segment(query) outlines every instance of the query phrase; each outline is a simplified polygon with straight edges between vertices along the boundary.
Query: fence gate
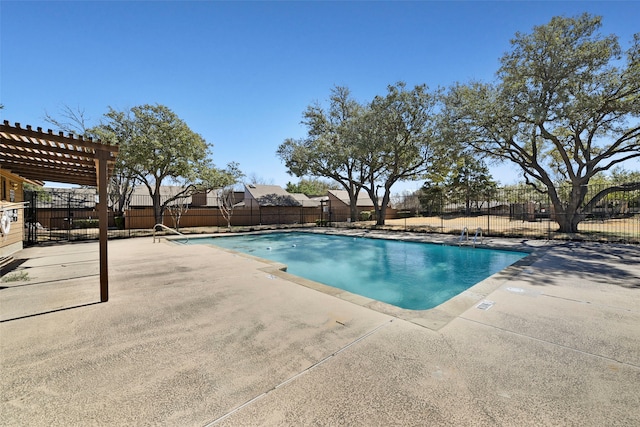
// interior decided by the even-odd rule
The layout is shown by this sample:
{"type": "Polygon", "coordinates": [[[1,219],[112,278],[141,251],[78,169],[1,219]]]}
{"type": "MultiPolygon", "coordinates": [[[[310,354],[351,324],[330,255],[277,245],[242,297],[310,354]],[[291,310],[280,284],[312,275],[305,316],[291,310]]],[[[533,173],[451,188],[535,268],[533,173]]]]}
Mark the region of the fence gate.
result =
{"type": "Polygon", "coordinates": [[[38,243],[37,228],[38,221],[37,220],[37,192],[30,190],[24,190],[24,200],[26,203],[24,210],[24,217],[25,229],[24,244],[28,246],[38,243]]]}
{"type": "Polygon", "coordinates": [[[45,241],[67,241],[93,239],[97,239],[99,234],[98,221],[98,213],[96,207],[95,189],[44,189],[37,191],[25,190],[24,197],[29,206],[25,208],[25,244],[30,245],[45,241]]]}

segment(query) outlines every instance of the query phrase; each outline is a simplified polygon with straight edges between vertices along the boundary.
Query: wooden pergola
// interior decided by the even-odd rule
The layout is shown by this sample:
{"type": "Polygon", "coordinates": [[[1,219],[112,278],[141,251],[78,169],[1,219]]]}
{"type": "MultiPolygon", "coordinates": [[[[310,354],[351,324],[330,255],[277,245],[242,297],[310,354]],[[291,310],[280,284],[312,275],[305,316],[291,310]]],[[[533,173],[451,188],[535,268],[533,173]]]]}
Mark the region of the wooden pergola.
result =
{"type": "Polygon", "coordinates": [[[113,171],[119,146],[104,144],[99,140],[86,139],[70,134],[66,136],[61,132],[56,134],[49,130],[44,133],[40,127],[33,131],[32,126],[21,127],[18,122],[12,127],[6,119],[0,126],[0,167],[29,180],[40,181],[49,181],[98,187],[99,201],[98,205],[99,229],[100,289],[101,302],[108,301],[107,233],[108,227],[107,192],[108,178],[113,171]]]}

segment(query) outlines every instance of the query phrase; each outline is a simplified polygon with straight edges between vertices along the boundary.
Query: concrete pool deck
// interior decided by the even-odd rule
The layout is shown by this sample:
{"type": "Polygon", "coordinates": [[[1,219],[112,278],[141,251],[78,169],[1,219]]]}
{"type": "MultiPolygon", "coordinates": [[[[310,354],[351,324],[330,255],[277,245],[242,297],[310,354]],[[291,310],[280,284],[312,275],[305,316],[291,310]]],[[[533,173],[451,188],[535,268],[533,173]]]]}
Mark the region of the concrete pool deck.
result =
{"type": "MultiPolygon", "coordinates": [[[[186,426],[287,425],[479,425],[541,425],[614,426],[640,425],[640,247],[568,242],[541,242],[489,239],[493,246],[535,249],[532,261],[470,290],[471,294],[439,313],[434,323],[408,318],[312,289],[272,273],[270,264],[207,246],[186,246],[142,238],[109,241],[110,301],[99,304],[98,242],[32,247],[13,256],[24,261],[12,274],[25,271],[29,281],[0,282],[0,422],[4,425],[174,425],[186,426]]],[[[456,241],[453,236],[402,235],[406,237],[456,241]]]]}

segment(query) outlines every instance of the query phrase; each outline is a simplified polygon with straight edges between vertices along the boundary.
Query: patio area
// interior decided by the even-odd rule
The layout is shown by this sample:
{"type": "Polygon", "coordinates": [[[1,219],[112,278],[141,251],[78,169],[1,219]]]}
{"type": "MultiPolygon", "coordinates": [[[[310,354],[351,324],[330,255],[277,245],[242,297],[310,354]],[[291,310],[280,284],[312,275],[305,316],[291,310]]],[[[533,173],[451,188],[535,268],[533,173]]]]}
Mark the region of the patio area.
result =
{"type": "MultiPolygon", "coordinates": [[[[413,317],[354,302],[297,283],[273,271],[270,264],[207,246],[184,246],[148,237],[109,241],[109,302],[100,303],[99,250],[97,241],[30,247],[14,255],[20,266],[8,275],[24,279],[0,283],[0,419],[4,425],[123,425],[232,426],[258,425],[441,426],[539,426],[543,425],[608,426],[640,426],[640,246],[491,239],[489,245],[534,251],[530,262],[488,279],[445,305],[413,317]]],[[[414,240],[456,240],[455,236],[398,233],[414,240]]]]}

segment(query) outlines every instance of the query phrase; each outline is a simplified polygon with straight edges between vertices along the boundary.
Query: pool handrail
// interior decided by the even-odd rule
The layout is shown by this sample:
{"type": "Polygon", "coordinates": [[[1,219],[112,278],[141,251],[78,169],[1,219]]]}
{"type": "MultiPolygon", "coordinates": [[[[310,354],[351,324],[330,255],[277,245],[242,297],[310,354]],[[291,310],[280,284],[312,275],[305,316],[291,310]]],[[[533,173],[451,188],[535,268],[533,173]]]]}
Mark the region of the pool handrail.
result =
{"type": "Polygon", "coordinates": [[[474,248],[475,247],[478,235],[479,233],[480,237],[480,244],[484,243],[483,242],[483,237],[482,228],[480,227],[479,226],[476,230],[473,241],[474,248]]]}
{"type": "MultiPolygon", "coordinates": [[[[156,224],[153,228],[153,243],[157,242],[156,241],[156,234],[158,227],[159,227],[167,231],[169,231],[184,237],[188,242],[188,236],[180,232],[162,224],[156,224]]],[[[158,237],[158,242],[160,241],[160,237],[158,237]]]]}
{"type": "MultiPolygon", "coordinates": [[[[475,232],[473,240],[473,247],[475,247],[478,239],[478,236],[480,236],[480,244],[484,243],[483,242],[483,235],[482,228],[478,227],[475,232]]],[[[468,227],[465,226],[462,231],[460,236],[458,245],[461,246],[463,243],[463,239],[466,233],[466,241],[468,244],[469,240],[469,232],[468,227]]]]}
{"type": "Polygon", "coordinates": [[[459,246],[462,245],[463,238],[464,238],[466,232],[466,239],[467,243],[469,239],[468,227],[465,226],[462,230],[462,232],[459,239],[459,246]]]}

